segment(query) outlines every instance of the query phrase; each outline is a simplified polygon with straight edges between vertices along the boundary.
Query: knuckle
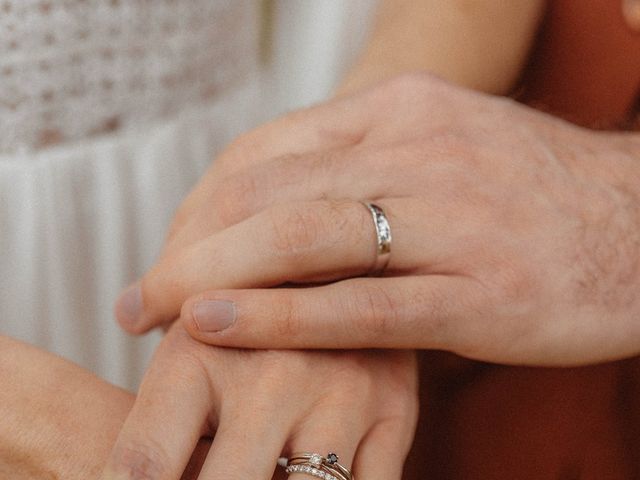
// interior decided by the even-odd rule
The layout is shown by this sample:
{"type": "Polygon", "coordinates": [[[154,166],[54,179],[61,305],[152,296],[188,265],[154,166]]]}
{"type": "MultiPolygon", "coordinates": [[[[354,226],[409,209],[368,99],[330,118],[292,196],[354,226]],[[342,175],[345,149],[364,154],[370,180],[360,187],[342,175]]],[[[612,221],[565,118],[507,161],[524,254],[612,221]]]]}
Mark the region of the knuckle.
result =
{"type": "Polygon", "coordinates": [[[271,210],[268,218],[271,228],[273,250],[282,257],[299,259],[312,254],[316,254],[320,250],[324,250],[334,244],[340,244],[353,240],[352,236],[358,236],[361,232],[353,228],[353,219],[362,217],[361,207],[349,201],[331,201],[316,202],[312,205],[306,204],[283,208],[277,207],[271,210]]]}
{"type": "Polygon", "coordinates": [[[210,377],[210,373],[207,367],[207,359],[202,355],[200,351],[202,347],[198,345],[195,349],[184,352],[178,355],[175,360],[177,365],[180,365],[180,370],[174,373],[175,384],[181,384],[187,389],[195,385],[201,385],[203,384],[208,386],[211,394],[213,389],[209,381],[210,377]]]}
{"type": "Polygon", "coordinates": [[[342,362],[334,367],[337,379],[334,393],[348,403],[358,400],[362,401],[374,397],[379,386],[378,379],[378,375],[371,368],[371,364],[365,359],[357,357],[347,357],[342,359],[342,362]]]}
{"type": "MultiPolygon", "coordinates": [[[[416,331],[419,331],[423,338],[428,339],[429,345],[435,348],[445,348],[450,345],[456,330],[452,330],[451,313],[455,311],[457,307],[452,303],[463,301],[459,299],[451,299],[449,292],[430,292],[428,293],[416,293],[411,300],[412,316],[414,320],[416,331]]],[[[473,305],[471,300],[468,301],[470,307],[473,305]]]]}
{"type": "Polygon", "coordinates": [[[399,312],[400,306],[390,294],[385,289],[371,285],[360,285],[352,289],[348,297],[351,311],[348,317],[351,324],[364,339],[375,339],[386,338],[394,332],[400,320],[399,312]]]}
{"type": "Polygon", "coordinates": [[[260,378],[255,380],[255,386],[252,398],[249,402],[253,410],[255,408],[263,412],[266,415],[259,417],[266,420],[273,417],[272,415],[277,407],[273,403],[273,399],[280,396],[282,391],[286,389],[292,377],[299,377],[300,368],[297,362],[288,356],[273,352],[268,352],[263,359],[265,364],[260,367],[260,378]],[[283,375],[283,371],[291,372],[291,376],[287,375],[283,375]]]}
{"type": "Polygon", "coordinates": [[[168,456],[162,447],[156,443],[144,443],[137,441],[130,441],[123,445],[119,445],[115,450],[111,468],[116,472],[126,478],[133,480],[159,480],[165,478],[168,471],[168,456]]]}
{"type": "Polygon", "coordinates": [[[234,175],[226,180],[216,191],[213,196],[213,203],[218,219],[223,226],[230,226],[250,216],[255,209],[259,199],[259,183],[254,174],[245,171],[245,173],[234,175]]]}
{"type": "Polygon", "coordinates": [[[316,210],[307,208],[302,208],[297,206],[293,208],[290,207],[286,209],[276,208],[271,211],[268,216],[272,234],[272,246],[276,253],[286,257],[298,256],[303,255],[311,249],[321,233],[323,225],[323,222],[316,210]]]}
{"type": "Polygon", "coordinates": [[[452,124],[457,122],[445,121],[445,119],[455,119],[458,105],[464,94],[462,90],[437,76],[426,72],[417,72],[400,75],[382,84],[372,91],[372,102],[379,104],[379,111],[390,112],[400,112],[404,115],[410,115],[419,119],[421,125],[440,123],[452,124]]]}
{"type": "Polygon", "coordinates": [[[283,297],[279,304],[274,323],[276,334],[285,338],[298,336],[303,330],[303,322],[302,317],[299,313],[291,296],[288,295],[283,297]]]}
{"type": "Polygon", "coordinates": [[[186,330],[179,326],[175,326],[170,331],[162,340],[162,350],[163,358],[167,359],[171,372],[176,372],[190,378],[199,377],[206,377],[208,372],[206,366],[205,357],[212,350],[204,344],[192,338],[186,330]]]}

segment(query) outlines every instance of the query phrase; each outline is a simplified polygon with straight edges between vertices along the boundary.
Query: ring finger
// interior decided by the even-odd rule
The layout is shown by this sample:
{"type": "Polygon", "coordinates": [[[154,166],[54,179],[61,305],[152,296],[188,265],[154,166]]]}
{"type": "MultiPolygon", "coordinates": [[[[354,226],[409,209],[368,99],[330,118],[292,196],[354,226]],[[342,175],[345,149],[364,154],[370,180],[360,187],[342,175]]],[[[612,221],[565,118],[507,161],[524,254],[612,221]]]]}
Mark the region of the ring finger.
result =
{"type": "MultiPolygon", "coordinates": [[[[361,203],[353,201],[319,201],[274,207],[232,227],[209,237],[173,257],[161,261],[143,278],[142,287],[145,308],[137,313],[137,318],[122,322],[130,325],[135,323],[135,330],[142,331],[177,317],[183,303],[187,298],[200,292],[216,289],[270,287],[290,282],[303,283],[326,281],[366,274],[373,269],[377,256],[376,230],[370,211],[361,203]]],[[[393,232],[393,249],[387,271],[391,273],[414,273],[420,264],[439,261],[438,254],[446,249],[455,249],[450,221],[442,211],[426,212],[429,220],[425,221],[425,207],[417,214],[410,199],[386,199],[378,203],[385,211],[393,232]]]]}
{"type": "MultiPolygon", "coordinates": [[[[428,191],[432,194],[447,189],[442,187],[449,184],[447,178],[451,176],[451,166],[434,158],[427,164],[414,158],[410,152],[399,152],[391,147],[366,147],[362,145],[355,148],[335,148],[301,154],[287,154],[256,165],[220,180],[213,190],[207,203],[202,203],[201,208],[192,210],[189,216],[171,235],[163,252],[164,257],[220,230],[236,224],[249,217],[278,204],[319,200],[327,198],[361,200],[361,199],[406,196],[408,192],[428,191]],[[426,168],[429,175],[421,175],[426,168]],[[406,170],[413,174],[407,177],[406,170]],[[404,168],[398,168],[398,163],[402,164],[404,168]]],[[[451,192],[440,192],[447,197],[451,192]]]]}
{"type": "MultiPolygon", "coordinates": [[[[289,474],[291,480],[331,480],[331,477],[326,478],[327,468],[327,459],[331,453],[336,454],[337,462],[343,467],[351,471],[358,446],[368,427],[360,420],[365,416],[353,415],[352,409],[349,417],[339,414],[345,411],[344,407],[335,406],[330,410],[316,413],[308,418],[303,425],[293,432],[284,452],[286,457],[290,459],[301,453],[316,454],[324,458],[320,465],[312,459],[308,461],[300,460],[295,460],[296,466],[289,464],[290,467],[304,470],[300,472],[293,472],[289,474]],[[321,470],[326,475],[320,476],[321,470]]],[[[340,479],[339,475],[332,474],[335,478],[340,479]]]]}
{"type": "Polygon", "coordinates": [[[229,413],[221,412],[221,419],[208,455],[202,468],[199,478],[204,480],[221,478],[234,479],[246,478],[271,480],[275,469],[277,460],[282,451],[282,446],[286,440],[285,431],[281,426],[286,422],[276,422],[272,415],[268,414],[257,416],[265,422],[256,422],[255,408],[229,413]]]}

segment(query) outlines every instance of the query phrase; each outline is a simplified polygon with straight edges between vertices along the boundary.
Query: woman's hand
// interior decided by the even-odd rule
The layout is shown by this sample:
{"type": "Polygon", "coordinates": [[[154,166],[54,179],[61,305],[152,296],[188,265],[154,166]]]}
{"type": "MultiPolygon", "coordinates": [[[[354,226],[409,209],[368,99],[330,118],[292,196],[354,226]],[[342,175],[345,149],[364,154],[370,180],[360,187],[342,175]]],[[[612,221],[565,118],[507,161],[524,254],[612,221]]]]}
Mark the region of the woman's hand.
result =
{"type": "MultiPolygon", "coordinates": [[[[17,341],[0,336],[0,376],[3,388],[0,392],[0,477],[15,480],[52,479],[76,480],[97,478],[105,463],[111,447],[133,403],[134,396],[105,382],[70,362],[17,341]]],[[[190,465],[191,473],[184,477],[185,480],[195,479],[200,462],[196,454],[190,465]]],[[[203,444],[199,449],[200,455],[203,448],[203,444]]]]}
{"type": "Polygon", "coordinates": [[[509,363],[568,365],[622,357],[640,352],[640,194],[640,141],[638,137],[587,131],[504,99],[476,94],[422,74],[398,79],[360,94],[288,116],[241,138],[216,163],[180,209],[161,260],[119,304],[120,319],[133,331],[140,331],[182,315],[188,330],[198,339],[215,345],[276,348],[351,348],[370,347],[447,349],[472,358],[509,363]],[[392,254],[385,278],[349,278],[369,273],[375,260],[375,236],[372,218],[361,200],[374,200],[389,216],[393,235],[392,254]],[[344,281],[310,288],[259,289],[293,283],[327,282],[340,279],[344,281]]]}
{"type": "MultiPolygon", "coordinates": [[[[134,395],[105,382],[89,372],[63,359],[20,342],[0,336],[0,376],[3,388],[0,392],[0,478],[16,480],[50,479],[83,480],[98,478],[119,431],[134,402],[134,395]]],[[[196,480],[208,446],[207,442],[201,442],[190,461],[183,480],[196,480]]]]}
{"type": "Polygon", "coordinates": [[[249,351],[211,347],[191,338],[179,322],[169,331],[158,349],[141,387],[137,401],[120,434],[103,478],[111,480],[178,480],[198,440],[203,436],[215,436],[200,478],[271,479],[279,456],[301,451],[336,452],[340,457],[340,463],[354,468],[355,475],[372,480],[400,479],[405,457],[412,442],[417,415],[417,375],[414,354],[410,352],[344,352],[249,351]]]}

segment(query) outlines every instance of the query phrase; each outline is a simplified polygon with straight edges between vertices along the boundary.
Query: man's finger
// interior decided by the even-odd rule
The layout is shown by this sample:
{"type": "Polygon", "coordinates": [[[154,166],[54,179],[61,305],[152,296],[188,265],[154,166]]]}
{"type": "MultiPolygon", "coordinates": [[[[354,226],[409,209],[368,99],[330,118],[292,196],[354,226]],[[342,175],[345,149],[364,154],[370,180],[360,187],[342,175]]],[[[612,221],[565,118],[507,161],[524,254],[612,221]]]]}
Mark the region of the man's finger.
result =
{"type": "Polygon", "coordinates": [[[277,204],[310,201],[325,199],[348,199],[357,200],[396,197],[404,197],[408,191],[425,191],[436,197],[448,198],[452,195],[449,186],[451,173],[442,166],[442,155],[430,154],[430,162],[425,162],[423,157],[410,150],[398,152],[396,147],[385,146],[367,147],[363,146],[359,148],[337,149],[309,152],[302,155],[285,155],[260,164],[229,177],[217,186],[203,208],[192,211],[190,217],[181,223],[181,228],[174,231],[164,247],[163,258],[223,229],[236,224],[277,204]],[[429,174],[426,183],[420,172],[426,169],[429,174]],[[412,177],[407,178],[405,169],[410,169],[416,174],[412,177]],[[414,178],[421,183],[414,185],[410,184],[414,178]]]}
{"type": "Polygon", "coordinates": [[[376,184],[382,184],[385,172],[379,172],[380,181],[370,178],[365,182],[361,179],[370,177],[371,168],[370,162],[362,162],[368,157],[361,158],[353,152],[345,152],[341,150],[307,152],[303,155],[287,154],[231,176],[217,186],[203,208],[191,211],[190,217],[182,222],[180,228],[175,230],[167,241],[161,257],[166,257],[219,231],[236,224],[276,204],[318,200],[326,198],[350,198],[354,199],[377,198],[383,196],[380,188],[376,188],[376,184]]]}
{"type": "MultiPolygon", "coordinates": [[[[368,274],[374,268],[377,252],[376,228],[370,210],[360,202],[349,200],[345,201],[321,201],[278,205],[214,235],[186,249],[176,256],[159,262],[142,280],[140,297],[144,300],[139,303],[137,311],[118,310],[118,317],[124,327],[134,332],[141,332],[177,318],[183,303],[189,297],[208,290],[270,287],[290,283],[318,283],[368,274]]],[[[455,228],[459,228],[463,220],[453,225],[443,209],[428,211],[426,206],[416,207],[411,199],[385,199],[376,202],[384,211],[390,223],[393,236],[393,251],[386,271],[388,275],[414,273],[420,265],[438,265],[446,255],[454,255],[464,246],[453,238],[455,228]]],[[[421,274],[429,268],[421,267],[421,274]]]]}
{"type": "Polygon", "coordinates": [[[181,320],[191,335],[202,342],[220,346],[258,348],[311,348],[334,349],[375,348],[412,348],[455,349],[464,339],[477,333],[478,322],[473,320],[477,314],[481,297],[476,282],[467,277],[440,275],[430,275],[421,277],[377,278],[355,278],[319,287],[292,289],[232,290],[207,292],[189,299],[182,308],[181,320]]]}
{"type": "Polygon", "coordinates": [[[290,113],[263,125],[241,136],[226,149],[214,162],[203,178],[187,197],[178,210],[172,231],[179,231],[186,221],[202,208],[211,203],[212,194],[218,186],[223,185],[227,178],[261,163],[267,162],[281,156],[294,156],[311,152],[337,149],[357,144],[365,137],[372,120],[367,104],[359,95],[341,99],[290,113]]]}
{"type": "MultiPolygon", "coordinates": [[[[203,226],[200,212],[209,210],[216,207],[212,197],[219,187],[223,185],[227,178],[252,165],[286,155],[298,155],[309,152],[336,149],[357,144],[366,136],[371,120],[360,97],[348,97],[336,101],[307,109],[294,112],[268,123],[241,137],[224,151],[183,202],[176,213],[160,257],[162,259],[212,233],[227,227],[213,215],[205,221],[203,226]],[[189,222],[191,226],[188,234],[179,234],[189,222]]],[[[139,310],[142,304],[139,280],[125,290],[121,296],[125,298],[116,308],[116,314],[120,320],[127,316],[127,312],[139,310]]],[[[125,321],[121,325],[133,334],[142,332],[125,321]]]]}

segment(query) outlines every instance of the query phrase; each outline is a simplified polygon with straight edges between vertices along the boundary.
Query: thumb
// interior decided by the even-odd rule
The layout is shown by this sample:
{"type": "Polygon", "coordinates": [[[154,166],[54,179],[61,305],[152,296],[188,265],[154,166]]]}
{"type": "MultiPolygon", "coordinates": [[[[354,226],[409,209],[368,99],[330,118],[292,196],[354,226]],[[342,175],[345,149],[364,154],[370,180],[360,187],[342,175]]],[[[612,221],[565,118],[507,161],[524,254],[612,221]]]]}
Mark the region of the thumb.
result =
{"type": "Polygon", "coordinates": [[[375,278],[355,278],[319,287],[211,291],[190,298],[182,306],[181,319],[187,331],[196,339],[212,345],[234,347],[276,349],[334,349],[389,348],[409,349],[426,348],[449,349],[454,339],[450,338],[467,313],[468,303],[456,301],[470,287],[461,277],[434,275],[421,277],[375,278]]]}

